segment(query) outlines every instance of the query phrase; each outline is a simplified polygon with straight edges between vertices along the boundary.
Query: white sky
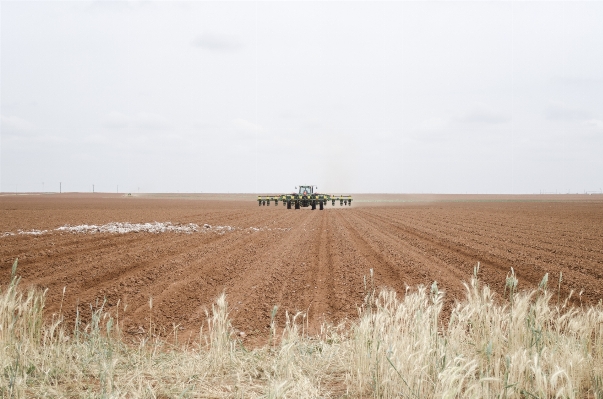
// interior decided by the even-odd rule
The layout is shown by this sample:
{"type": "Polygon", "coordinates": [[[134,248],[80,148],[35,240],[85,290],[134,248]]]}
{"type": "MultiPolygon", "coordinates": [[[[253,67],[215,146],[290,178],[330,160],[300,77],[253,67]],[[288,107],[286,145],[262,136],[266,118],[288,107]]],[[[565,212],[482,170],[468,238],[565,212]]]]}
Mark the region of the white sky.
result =
{"type": "Polygon", "coordinates": [[[603,2],[573,1],[537,2],[419,2],[1,2],[0,97],[1,130],[0,191],[58,191],[60,181],[66,191],[109,191],[132,192],[282,192],[301,184],[316,184],[322,192],[463,193],[518,193],[599,191],[603,185],[603,2]]]}

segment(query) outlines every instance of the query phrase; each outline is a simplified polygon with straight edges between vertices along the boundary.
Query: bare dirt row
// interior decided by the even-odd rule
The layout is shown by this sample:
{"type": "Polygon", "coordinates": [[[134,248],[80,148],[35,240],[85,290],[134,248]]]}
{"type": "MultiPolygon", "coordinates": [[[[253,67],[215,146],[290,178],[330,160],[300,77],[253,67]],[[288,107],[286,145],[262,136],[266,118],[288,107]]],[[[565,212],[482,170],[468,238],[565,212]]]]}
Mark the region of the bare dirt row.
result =
{"type": "Polygon", "coordinates": [[[245,332],[250,342],[267,336],[272,308],[278,306],[277,320],[282,324],[285,310],[307,312],[310,329],[316,331],[321,321],[337,322],[355,317],[364,295],[364,279],[373,268],[376,286],[394,287],[402,296],[408,286],[437,284],[446,292],[447,306],[464,297],[463,281],[468,281],[476,264],[480,263],[480,278],[503,296],[505,277],[513,267],[523,288],[534,288],[548,272],[550,284],[555,286],[562,272],[561,298],[575,290],[573,304],[594,304],[603,298],[603,199],[584,197],[559,198],[525,197],[434,197],[389,197],[387,202],[376,202],[372,196],[359,197],[353,207],[328,207],[325,211],[287,210],[283,206],[258,207],[251,196],[193,197],[90,195],[74,195],[0,196],[0,233],[35,230],[49,230],[42,235],[18,234],[0,237],[0,284],[8,282],[12,262],[18,257],[23,284],[48,289],[47,315],[62,313],[69,320],[74,320],[77,306],[84,317],[106,300],[105,309],[119,316],[125,330],[135,335],[153,326],[165,334],[180,330],[180,336],[195,335],[205,320],[205,312],[220,293],[227,293],[234,328],[245,332]],[[153,221],[231,227],[230,231],[202,230],[190,234],[176,233],[77,234],[54,231],[58,226],[118,222],[144,223],[153,221]]]}

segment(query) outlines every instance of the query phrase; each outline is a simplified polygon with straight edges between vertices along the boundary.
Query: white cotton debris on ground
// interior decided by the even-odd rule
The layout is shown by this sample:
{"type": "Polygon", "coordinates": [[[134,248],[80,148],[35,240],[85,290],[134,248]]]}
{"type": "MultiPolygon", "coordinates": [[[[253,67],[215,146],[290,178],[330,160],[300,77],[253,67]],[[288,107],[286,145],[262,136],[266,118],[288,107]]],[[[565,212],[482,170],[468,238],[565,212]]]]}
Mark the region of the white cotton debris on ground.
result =
{"type": "Polygon", "coordinates": [[[102,225],[79,225],[75,226],[67,225],[59,227],[54,231],[77,233],[116,233],[118,234],[148,232],[146,233],[162,233],[166,232],[191,233],[199,231],[199,226],[193,223],[173,225],[172,223],[168,222],[139,223],[117,222],[113,222],[102,225]]]}
{"type": "Polygon", "coordinates": [[[17,233],[11,232],[6,232],[0,235],[2,237],[13,236],[18,234],[23,235],[40,235],[55,232],[62,232],[78,234],[85,234],[108,233],[118,234],[135,233],[167,233],[165,232],[193,234],[194,233],[212,233],[223,234],[236,231],[242,231],[248,233],[252,233],[266,231],[288,231],[292,228],[248,227],[244,228],[229,226],[214,226],[207,224],[200,226],[194,223],[182,224],[173,224],[169,222],[138,223],[120,222],[112,222],[101,225],[90,225],[86,224],[71,226],[73,225],[65,225],[52,230],[30,230],[28,231],[18,230],[17,233]]]}
{"type": "Polygon", "coordinates": [[[44,234],[48,232],[48,230],[37,230],[33,229],[27,231],[19,230],[18,229],[17,234],[22,235],[32,235],[37,236],[35,235],[40,235],[44,234]]]}
{"type": "Polygon", "coordinates": [[[15,233],[13,232],[7,232],[3,233],[0,237],[12,236],[19,235],[31,235],[35,236],[45,234],[49,231],[47,230],[39,230],[33,229],[27,231],[19,230],[15,233]]]}

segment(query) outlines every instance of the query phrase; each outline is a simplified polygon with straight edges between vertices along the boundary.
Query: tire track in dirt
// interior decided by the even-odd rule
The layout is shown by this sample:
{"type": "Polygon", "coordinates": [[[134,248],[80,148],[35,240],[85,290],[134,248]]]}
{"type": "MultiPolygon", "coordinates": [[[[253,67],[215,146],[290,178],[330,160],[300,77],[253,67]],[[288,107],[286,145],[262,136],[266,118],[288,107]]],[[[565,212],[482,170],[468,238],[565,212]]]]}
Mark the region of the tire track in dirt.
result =
{"type": "Polygon", "coordinates": [[[317,227],[318,233],[314,235],[314,239],[310,251],[310,288],[314,287],[314,291],[311,296],[306,298],[305,308],[308,309],[313,306],[314,323],[325,322],[332,322],[334,314],[338,313],[341,307],[335,292],[335,284],[333,271],[331,268],[333,264],[332,247],[329,237],[329,231],[333,214],[332,212],[321,212],[317,215],[320,219],[320,226],[317,227]]]}
{"type": "MultiPolygon", "coordinates": [[[[498,242],[491,239],[488,252],[483,251],[477,246],[468,246],[453,235],[448,236],[423,225],[416,227],[400,221],[394,217],[384,217],[371,212],[372,215],[385,221],[398,230],[402,230],[421,239],[428,241],[433,245],[432,252],[443,258],[449,258],[449,255],[456,254],[459,263],[465,260],[469,266],[471,260],[479,260],[481,264],[481,277],[484,282],[501,291],[504,291],[504,278],[513,266],[525,289],[537,286],[546,273],[558,274],[561,270],[566,278],[566,283],[562,286],[561,294],[565,296],[569,295],[571,290],[578,292],[586,288],[587,292],[583,298],[594,298],[601,295],[601,290],[575,281],[587,281],[592,277],[580,270],[571,270],[558,264],[537,265],[526,260],[526,247],[521,247],[515,253],[510,249],[508,240],[498,242]],[[514,254],[524,254],[522,259],[508,256],[514,254]],[[571,281],[567,278],[571,276],[571,281]]],[[[448,259],[448,263],[455,263],[456,261],[448,259]]],[[[560,261],[559,257],[553,259],[560,261]]],[[[466,276],[470,275],[469,271],[466,276]]]]}
{"type": "MultiPolygon", "coordinates": [[[[597,258],[597,252],[592,250],[597,247],[596,241],[601,239],[601,227],[595,223],[587,225],[575,222],[580,219],[592,220],[589,214],[584,214],[585,210],[579,208],[579,211],[569,211],[550,221],[550,215],[548,209],[537,208],[530,213],[534,217],[546,219],[547,231],[536,228],[541,226],[534,223],[520,223],[521,219],[513,216],[512,223],[505,224],[490,220],[490,230],[494,232],[482,245],[486,248],[487,244],[496,251],[496,255],[506,259],[510,265],[521,265],[523,269],[529,269],[534,275],[535,280],[547,273],[558,274],[562,272],[567,275],[575,272],[577,280],[584,281],[592,277],[603,278],[603,260],[597,258]],[[558,241],[552,239],[556,237],[563,237],[562,245],[558,241]]],[[[562,207],[558,212],[564,211],[562,207]]],[[[501,220],[505,220],[501,214],[501,220]]]]}
{"type": "MultiPolygon", "coordinates": [[[[223,241],[218,241],[209,243],[201,242],[190,245],[178,256],[169,260],[169,271],[159,271],[151,270],[152,282],[145,290],[146,295],[153,295],[155,305],[153,313],[158,313],[163,319],[180,320],[183,326],[200,325],[205,316],[205,309],[238,273],[245,273],[249,263],[261,257],[263,253],[255,251],[249,254],[249,249],[256,247],[269,247],[275,243],[274,237],[287,233],[281,232],[253,232],[238,231],[226,234],[227,238],[223,241]],[[240,263],[239,259],[246,259],[240,263]],[[170,278],[177,275],[177,279],[170,278]]],[[[135,320],[149,313],[149,305],[140,297],[130,315],[130,319],[135,320]]],[[[198,333],[198,328],[193,328],[194,332],[198,333]]]]}
{"type": "MultiPolygon", "coordinates": [[[[2,264],[1,271],[9,270],[8,263],[19,257],[19,262],[23,267],[25,274],[29,270],[28,265],[45,256],[29,253],[34,250],[45,252],[51,252],[53,256],[50,261],[55,261],[55,257],[60,257],[62,263],[75,257],[79,257],[92,251],[107,249],[115,247],[115,242],[111,236],[107,234],[76,235],[71,233],[52,233],[39,236],[28,236],[18,237],[18,245],[20,252],[8,251],[2,254],[2,264]]],[[[53,268],[35,269],[39,274],[39,278],[43,277],[44,273],[48,275],[52,275],[53,268]]],[[[137,237],[128,237],[128,241],[135,241],[137,237]]]]}
{"type": "MultiPolygon", "coordinates": [[[[512,267],[518,272],[518,276],[528,279],[529,284],[536,285],[546,273],[557,275],[561,272],[568,276],[571,272],[578,280],[583,281],[593,277],[603,278],[603,269],[590,266],[594,264],[586,253],[576,250],[567,257],[553,245],[543,249],[542,244],[533,244],[535,238],[524,235],[522,240],[516,237],[523,237],[514,231],[510,234],[506,233],[500,238],[492,236],[485,242],[465,237],[463,242],[463,235],[452,232],[444,232],[440,229],[422,226],[421,231],[429,236],[443,236],[447,241],[455,242],[458,246],[472,248],[477,253],[486,253],[498,259],[507,265],[508,271],[512,267]],[[465,241],[470,241],[468,245],[465,241]]],[[[571,289],[579,291],[582,287],[570,282],[565,285],[564,295],[568,295],[571,289]]],[[[494,284],[492,280],[487,283],[494,284]]],[[[488,275],[492,277],[489,271],[488,275]]]]}
{"type": "MultiPolygon", "coordinates": [[[[118,300],[124,301],[124,296],[130,306],[129,313],[148,313],[148,298],[160,289],[156,270],[160,270],[169,276],[179,269],[171,267],[169,271],[164,267],[166,263],[190,271],[190,262],[179,262],[181,257],[191,256],[191,249],[201,245],[205,248],[216,241],[214,245],[223,254],[229,251],[228,245],[220,242],[233,233],[222,236],[214,233],[170,234],[171,240],[167,240],[159,234],[141,233],[112,236],[110,242],[111,256],[107,253],[85,252],[80,253],[80,257],[92,258],[94,262],[85,262],[75,259],[75,263],[95,266],[88,268],[73,269],[73,276],[65,276],[64,281],[69,281],[66,300],[70,301],[69,294],[76,291],[79,303],[93,303],[98,298],[106,297],[108,301],[106,309],[111,310],[118,300]],[[105,257],[112,257],[114,261],[108,264],[102,262],[105,257]],[[119,293],[117,287],[122,287],[119,293]],[[142,312],[136,311],[144,308],[142,312]]],[[[47,285],[46,280],[30,279],[31,283],[41,286],[47,285]]],[[[256,223],[260,215],[254,215],[244,222],[256,223]]],[[[54,289],[54,293],[60,291],[64,285],[54,289]]],[[[76,310],[66,311],[68,316],[76,310]]],[[[256,240],[244,234],[251,241],[256,240]]],[[[75,235],[70,235],[76,239],[81,237],[75,235]]],[[[190,281],[187,277],[182,281],[190,281]]],[[[86,309],[83,313],[90,313],[86,309]]],[[[55,310],[49,307],[49,311],[55,310]]],[[[274,222],[278,222],[278,217],[274,222]]]]}
{"type": "Polygon", "coordinates": [[[328,245],[330,264],[324,265],[333,283],[333,292],[334,298],[331,305],[331,318],[330,322],[335,323],[356,317],[358,308],[362,305],[366,293],[363,284],[363,277],[369,275],[369,270],[367,269],[355,259],[357,250],[354,243],[346,229],[340,221],[340,217],[346,217],[346,213],[340,213],[337,211],[328,213],[327,233],[326,238],[331,245],[328,245]]]}
{"type": "MultiPolygon", "coordinates": [[[[487,221],[487,215],[474,216],[473,213],[464,212],[459,216],[460,222],[456,223],[440,223],[427,226],[432,229],[427,234],[443,234],[459,239],[459,232],[474,236],[484,237],[485,242],[477,239],[474,241],[482,246],[495,241],[502,243],[506,246],[511,246],[517,251],[529,248],[540,253],[558,252],[560,244],[546,238],[552,233],[567,237],[567,242],[571,244],[564,247],[571,249],[570,253],[577,256],[575,245],[576,241],[583,241],[585,233],[593,245],[598,238],[590,236],[589,232],[585,232],[585,226],[581,224],[579,230],[572,229],[574,223],[564,218],[549,226],[547,221],[547,228],[543,229],[533,223],[522,223],[521,219],[502,214],[499,219],[492,220],[492,216],[487,221]],[[542,236],[535,242],[534,237],[542,236]],[[446,228],[452,224],[452,228],[446,228]]],[[[539,209],[540,213],[532,212],[539,217],[546,217],[547,213],[539,209]]],[[[406,218],[410,217],[416,222],[422,218],[406,214],[406,218]]],[[[588,249],[593,249],[591,244],[588,249]]]]}
{"type": "MultiPolygon", "coordinates": [[[[235,278],[237,274],[246,274],[249,264],[262,258],[264,252],[257,251],[250,253],[248,250],[251,245],[259,246],[268,251],[276,242],[275,237],[282,233],[256,233],[253,235],[239,236],[233,236],[233,241],[204,251],[203,255],[198,255],[196,250],[187,253],[187,258],[192,255],[195,259],[189,262],[181,262],[177,272],[169,272],[178,276],[177,281],[162,280],[160,287],[158,283],[147,291],[156,293],[157,303],[170,303],[169,308],[163,311],[165,317],[168,317],[166,313],[173,314],[169,318],[180,318],[188,325],[194,324],[199,325],[204,319],[204,310],[228,285],[231,280],[235,278]],[[246,262],[238,262],[242,258],[246,262]]],[[[145,304],[134,311],[139,314],[146,312],[145,304]]]]}
{"type": "Polygon", "coordinates": [[[226,290],[233,305],[233,322],[236,328],[243,330],[254,339],[267,338],[271,311],[275,304],[279,308],[276,319],[278,325],[283,327],[285,311],[294,314],[299,311],[306,313],[308,326],[312,332],[318,332],[321,321],[336,322],[346,317],[351,311],[355,312],[355,303],[350,303],[348,294],[340,294],[337,288],[346,286],[345,282],[336,286],[333,270],[332,242],[328,242],[326,238],[336,236],[333,227],[333,214],[329,212],[314,212],[307,210],[287,213],[296,220],[291,222],[292,228],[275,247],[265,253],[261,260],[255,261],[244,274],[237,277],[229,283],[236,291],[226,290]],[[249,313],[262,315],[262,320],[249,320],[249,313]],[[346,303],[341,303],[342,298],[346,303]]]}
{"type": "MultiPolygon", "coordinates": [[[[99,297],[108,299],[106,309],[111,312],[119,300],[124,305],[124,301],[130,305],[130,311],[137,302],[148,302],[149,297],[145,293],[154,281],[158,270],[166,271],[164,265],[178,256],[187,251],[188,243],[191,237],[179,237],[168,245],[164,242],[160,249],[153,249],[154,237],[141,237],[136,246],[120,246],[119,242],[122,237],[116,237],[117,246],[121,251],[112,254],[114,261],[109,263],[103,261],[105,254],[98,254],[94,257],[95,261],[91,263],[85,263],[86,267],[80,269],[80,273],[67,280],[63,279],[67,288],[65,300],[78,303],[94,303],[99,297]],[[145,297],[138,300],[127,301],[133,297],[145,297]]],[[[49,285],[48,277],[42,280],[30,280],[34,284],[40,286],[49,285]]],[[[65,314],[69,316],[75,314],[75,308],[65,308],[65,314]]],[[[218,242],[224,238],[216,235],[210,238],[210,242],[218,242]]],[[[89,315],[88,309],[81,310],[84,317],[89,315]]],[[[49,307],[48,311],[54,311],[53,307],[49,307]]]]}
{"type": "Polygon", "coordinates": [[[364,235],[360,233],[356,227],[349,221],[350,215],[343,215],[338,213],[339,220],[350,234],[358,257],[363,260],[361,261],[365,266],[367,279],[371,268],[373,269],[375,277],[375,282],[380,286],[386,286],[394,288],[399,292],[405,292],[405,286],[404,279],[410,280],[411,284],[415,282],[412,276],[405,273],[402,277],[400,273],[402,270],[385,257],[379,249],[373,248],[372,243],[366,239],[364,235]]]}
{"type": "MultiPolygon", "coordinates": [[[[461,228],[457,231],[443,228],[442,224],[428,226],[422,225],[418,227],[423,233],[432,236],[443,236],[446,240],[453,242],[462,247],[470,247],[481,253],[488,253],[502,260],[501,263],[506,263],[510,269],[511,265],[517,269],[528,267],[532,268],[534,272],[543,275],[547,272],[556,271],[558,274],[559,268],[555,262],[560,261],[555,255],[558,251],[553,245],[543,249],[542,245],[533,245],[533,237],[519,234],[514,228],[511,234],[505,234],[501,239],[493,234],[488,235],[480,231],[461,228]],[[505,248],[505,251],[501,251],[497,254],[492,254],[493,249],[505,248]],[[485,238],[482,240],[476,239],[475,236],[485,238]]],[[[581,255],[583,261],[586,254],[579,254],[575,250],[573,254],[574,262],[579,262],[581,255]]],[[[589,274],[593,274],[599,278],[603,278],[603,271],[591,270],[589,274]]],[[[454,226],[462,226],[460,223],[454,226]]],[[[504,227],[508,229],[509,225],[504,227]]]]}
{"type": "Polygon", "coordinates": [[[362,213],[358,213],[352,216],[353,223],[366,241],[371,243],[390,263],[397,266],[401,276],[398,284],[388,281],[379,285],[395,288],[400,295],[404,295],[407,288],[414,288],[420,285],[428,287],[436,281],[440,290],[447,292],[444,298],[445,308],[451,308],[455,302],[465,297],[465,288],[462,283],[469,279],[470,274],[464,272],[462,266],[442,258],[431,252],[429,244],[412,236],[404,235],[386,228],[389,224],[373,219],[362,213]],[[404,283],[402,289],[400,282],[404,283]]]}
{"type": "MultiPolygon", "coordinates": [[[[44,287],[50,282],[56,280],[56,270],[51,266],[64,264],[68,265],[72,262],[83,265],[83,268],[75,269],[69,269],[61,274],[65,282],[78,283],[80,288],[86,289],[97,285],[99,280],[104,281],[114,275],[118,275],[132,269],[138,269],[140,264],[151,262],[157,259],[158,255],[149,249],[165,243],[164,239],[155,234],[142,233],[137,235],[104,237],[104,244],[99,248],[92,249],[84,248],[83,251],[70,254],[57,253],[49,267],[45,269],[41,267],[44,259],[38,259],[25,265],[30,269],[44,272],[29,275],[25,274],[34,284],[44,287]],[[103,260],[110,256],[116,259],[107,266],[101,267],[103,260]],[[36,269],[35,266],[41,266],[36,269]]],[[[187,237],[181,237],[175,244],[186,241],[187,237]]]]}
{"type": "Polygon", "coordinates": [[[401,222],[392,222],[391,219],[371,213],[370,217],[379,220],[392,227],[402,234],[412,238],[417,244],[415,245],[422,249],[424,253],[430,253],[430,256],[436,257],[441,261],[441,265],[456,275],[451,281],[457,280],[459,282],[468,280],[475,265],[480,262],[482,274],[486,276],[488,283],[497,285],[504,284],[504,278],[510,270],[510,266],[505,265],[500,259],[484,253],[471,249],[467,249],[456,243],[440,236],[429,235],[421,231],[415,227],[401,222]],[[462,266],[464,266],[465,270],[463,273],[462,266]],[[457,271],[454,269],[462,269],[457,271]]]}
{"type": "Polygon", "coordinates": [[[326,214],[316,214],[316,216],[314,211],[308,223],[314,225],[316,219],[320,218],[320,226],[316,226],[311,230],[316,230],[319,232],[312,235],[314,237],[308,237],[307,250],[307,258],[305,263],[309,266],[305,274],[308,287],[307,291],[308,293],[303,300],[303,308],[308,309],[312,308],[312,313],[316,313],[317,316],[324,316],[330,307],[329,302],[329,295],[333,287],[327,283],[328,279],[325,272],[324,267],[329,261],[330,252],[323,242],[325,235],[326,214]]]}
{"type": "Polygon", "coordinates": [[[307,278],[310,270],[308,255],[312,232],[311,224],[317,213],[304,211],[290,212],[286,215],[291,218],[292,229],[281,236],[282,240],[275,241],[274,246],[263,252],[259,258],[250,262],[244,273],[237,273],[227,285],[226,291],[233,306],[233,322],[236,327],[244,331],[254,339],[267,335],[270,321],[270,316],[273,306],[278,306],[279,310],[277,320],[282,327],[284,312],[306,311],[300,298],[305,298],[309,293],[307,278]],[[255,315],[255,320],[250,318],[250,314],[255,315]]]}

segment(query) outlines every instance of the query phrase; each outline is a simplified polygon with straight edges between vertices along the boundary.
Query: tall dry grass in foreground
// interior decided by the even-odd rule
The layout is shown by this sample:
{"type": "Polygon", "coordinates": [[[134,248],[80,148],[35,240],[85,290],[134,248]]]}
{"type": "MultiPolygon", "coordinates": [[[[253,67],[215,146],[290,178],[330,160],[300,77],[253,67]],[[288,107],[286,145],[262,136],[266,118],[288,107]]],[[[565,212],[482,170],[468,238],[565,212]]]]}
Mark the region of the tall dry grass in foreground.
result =
{"type": "Polygon", "coordinates": [[[224,295],[219,297],[208,313],[207,324],[200,334],[199,345],[177,345],[146,337],[136,345],[126,344],[116,321],[100,308],[94,312],[90,323],[83,325],[77,320],[73,331],[66,331],[60,319],[50,324],[43,324],[44,292],[19,290],[15,261],[11,283],[0,291],[0,396],[5,397],[264,397],[270,398],[361,397],[451,398],[456,397],[496,398],[603,397],[603,306],[576,309],[557,302],[555,295],[547,290],[546,276],[538,290],[517,293],[517,281],[512,273],[508,276],[506,296],[497,300],[487,286],[481,286],[475,274],[467,286],[467,299],[455,307],[446,326],[439,322],[443,295],[434,283],[430,289],[423,287],[408,291],[402,299],[388,289],[378,293],[369,288],[357,321],[346,327],[325,327],[317,338],[303,334],[303,315],[288,315],[286,326],[271,325],[272,343],[259,349],[246,350],[233,334],[224,295]]]}

